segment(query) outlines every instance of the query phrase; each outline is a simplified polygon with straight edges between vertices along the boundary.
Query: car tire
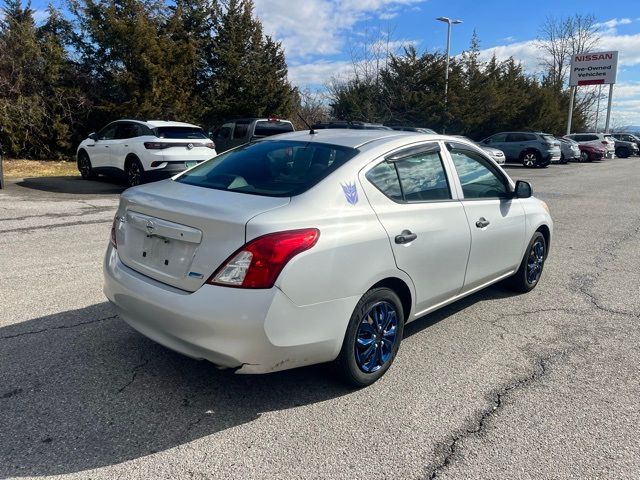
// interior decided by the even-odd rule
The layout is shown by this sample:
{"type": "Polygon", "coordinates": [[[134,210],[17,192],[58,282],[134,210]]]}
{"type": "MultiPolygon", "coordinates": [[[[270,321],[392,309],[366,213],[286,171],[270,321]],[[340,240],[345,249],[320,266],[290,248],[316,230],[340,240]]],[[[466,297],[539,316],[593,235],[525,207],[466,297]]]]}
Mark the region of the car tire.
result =
{"type": "Polygon", "coordinates": [[[507,279],[507,283],[510,288],[518,292],[527,293],[535,288],[541,277],[547,253],[547,247],[545,237],[538,230],[533,236],[528,245],[521,263],[517,272],[511,277],[507,279]]]}
{"type": "Polygon", "coordinates": [[[138,186],[144,182],[145,173],[141,163],[138,158],[133,157],[127,161],[125,169],[126,182],[128,187],[138,186]]]}
{"type": "Polygon", "coordinates": [[[580,162],[584,163],[585,162],[591,162],[591,159],[588,153],[584,151],[581,151],[580,157],[580,162]]]}
{"type": "Polygon", "coordinates": [[[561,152],[561,157],[559,163],[562,164],[567,164],[568,162],[565,156],[561,152]]]}
{"type": "Polygon", "coordinates": [[[621,158],[628,158],[630,155],[630,150],[624,147],[621,147],[615,150],[615,155],[621,158]]]}
{"type": "Polygon", "coordinates": [[[356,306],[348,324],[340,353],[335,362],[337,369],[342,377],[349,385],[359,388],[369,386],[382,377],[393,363],[401,342],[404,328],[404,320],[402,304],[397,294],[389,288],[382,287],[370,290],[364,294],[356,306]]]}
{"type": "Polygon", "coordinates": [[[93,169],[89,156],[84,150],[83,150],[78,153],[77,163],[78,169],[80,173],[82,178],[86,180],[93,180],[97,178],[97,176],[93,169]]]}
{"type": "Polygon", "coordinates": [[[524,167],[532,168],[538,166],[540,161],[540,156],[537,152],[533,151],[526,151],[521,154],[520,159],[524,167]]]}

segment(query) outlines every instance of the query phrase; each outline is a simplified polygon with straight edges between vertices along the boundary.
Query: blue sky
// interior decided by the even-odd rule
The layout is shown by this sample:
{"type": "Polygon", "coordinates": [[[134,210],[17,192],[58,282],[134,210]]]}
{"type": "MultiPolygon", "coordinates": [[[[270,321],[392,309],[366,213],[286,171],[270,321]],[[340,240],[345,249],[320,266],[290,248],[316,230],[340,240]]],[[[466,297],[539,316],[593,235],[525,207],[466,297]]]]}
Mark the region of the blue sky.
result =
{"type": "Polygon", "coordinates": [[[474,28],[478,33],[484,57],[488,58],[495,52],[500,59],[512,56],[523,63],[529,72],[539,71],[539,52],[533,44],[546,17],[579,14],[593,14],[599,23],[602,37],[600,50],[620,50],[618,81],[614,95],[614,125],[640,124],[640,7],[640,0],[617,0],[605,3],[593,0],[537,0],[529,3],[515,0],[256,0],[256,15],[263,21],[266,31],[284,43],[292,81],[300,86],[320,87],[333,76],[348,76],[352,70],[351,57],[362,57],[363,44],[389,34],[392,47],[411,42],[420,51],[444,50],[446,39],[446,25],[434,19],[439,16],[461,19],[463,23],[453,27],[451,55],[458,54],[468,47],[474,28]]]}
{"type": "MultiPolygon", "coordinates": [[[[600,50],[620,50],[618,81],[614,95],[613,125],[640,124],[640,7],[640,0],[617,0],[606,2],[591,0],[537,0],[529,2],[514,0],[255,0],[256,14],[263,22],[266,32],[284,43],[291,81],[301,87],[322,88],[333,76],[342,77],[350,75],[353,70],[351,58],[362,58],[363,46],[386,36],[392,49],[411,42],[420,51],[444,51],[446,38],[446,25],[434,19],[440,15],[463,20],[462,24],[454,26],[452,38],[452,55],[456,55],[468,47],[473,30],[478,32],[485,59],[495,53],[500,59],[512,56],[523,63],[526,69],[533,73],[539,70],[539,52],[533,44],[546,17],[579,14],[593,14],[600,24],[602,39],[600,50]]],[[[40,17],[49,0],[31,0],[40,17]]],[[[55,5],[63,0],[54,0],[55,5]]]]}

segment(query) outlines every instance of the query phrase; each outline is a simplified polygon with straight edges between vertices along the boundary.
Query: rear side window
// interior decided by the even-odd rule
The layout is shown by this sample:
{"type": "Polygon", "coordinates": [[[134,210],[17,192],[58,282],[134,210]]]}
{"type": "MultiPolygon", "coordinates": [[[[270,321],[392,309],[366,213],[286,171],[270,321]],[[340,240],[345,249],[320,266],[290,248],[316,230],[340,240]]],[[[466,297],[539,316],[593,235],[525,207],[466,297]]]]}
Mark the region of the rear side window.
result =
{"type": "Polygon", "coordinates": [[[193,127],[155,127],[156,136],[160,138],[173,139],[206,139],[208,138],[205,133],[201,128],[193,127]]]}
{"type": "Polygon", "coordinates": [[[506,182],[503,176],[499,174],[489,161],[475,152],[453,146],[450,149],[451,156],[457,172],[462,188],[465,199],[493,198],[508,197],[508,190],[506,182]]]}
{"type": "Polygon", "coordinates": [[[236,123],[233,133],[233,139],[244,139],[246,136],[248,131],[249,125],[248,123],[236,123]]]}
{"type": "Polygon", "coordinates": [[[546,141],[548,143],[555,143],[556,141],[555,137],[554,137],[551,135],[542,135],[542,139],[546,141]]]}
{"type": "Polygon", "coordinates": [[[358,149],[312,142],[278,141],[274,140],[248,144],[218,156],[195,167],[176,179],[178,182],[207,188],[266,196],[285,197],[297,195],[309,189],[359,153],[358,149]]]}
{"type": "Polygon", "coordinates": [[[388,197],[396,201],[402,200],[411,203],[451,199],[450,189],[444,168],[439,153],[432,150],[427,152],[417,153],[392,162],[386,161],[381,163],[369,171],[365,177],[388,197]]]}
{"type": "Polygon", "coordinates": [[[257,121],[255,127],[254,136],[261,137],[265,137],[274,135],[282,133],[290,132],[294,131],[292,124],[288,122],[278,121],[257,121]]]}

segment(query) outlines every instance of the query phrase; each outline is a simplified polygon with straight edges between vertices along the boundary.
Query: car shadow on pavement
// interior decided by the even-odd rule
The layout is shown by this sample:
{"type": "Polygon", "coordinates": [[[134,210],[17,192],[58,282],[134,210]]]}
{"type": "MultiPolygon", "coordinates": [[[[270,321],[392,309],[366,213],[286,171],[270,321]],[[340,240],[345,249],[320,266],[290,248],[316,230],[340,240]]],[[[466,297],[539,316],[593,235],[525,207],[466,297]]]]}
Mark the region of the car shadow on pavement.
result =
{"type": "MultiPolygon", "coordinates": [[[[230,370],[218,370],[208,362],[194,360],[168,350],[137,333],[118,318],[107,302],[84,308],[60,313],[0,328],[0,478],[66,474],[112,465],[170,449],[256,419],[263,413],[316,403],[348,394],[353,391],[339,382],[328,365],[319,365],[265,375],[236,375],[230,370]]],[[[514,295],[500,286],[493,286],[410,323],[405,330],[405,337],[416,334],[477,302],[514,295]]]]}
{"type": "Polygon", "coordinates": [[[256,419],[264,412],[286,409],[322,401],[350,393],[350,389],[337,382],[327,366],[316,366],[259,376],[236,375],[231,371],[218,370],[210,363],[191,359],[170,351],[137,333],[118,318],[108,302],[83,308],[0,328],[0,478],[65,474],[116,464],[172,448],[256,419]]]}
{"type": "Polygon", "coordinates": [[[47,192],[56,193],[74,194],[81,195],[118,194],[126,189],[121,180],[109,178],[101,178],[95,181],[91,180],[84,180],[78,176],[57,176],[53,177],[35,177],[25,178],[15,183],[20,187],[47,192]]]}

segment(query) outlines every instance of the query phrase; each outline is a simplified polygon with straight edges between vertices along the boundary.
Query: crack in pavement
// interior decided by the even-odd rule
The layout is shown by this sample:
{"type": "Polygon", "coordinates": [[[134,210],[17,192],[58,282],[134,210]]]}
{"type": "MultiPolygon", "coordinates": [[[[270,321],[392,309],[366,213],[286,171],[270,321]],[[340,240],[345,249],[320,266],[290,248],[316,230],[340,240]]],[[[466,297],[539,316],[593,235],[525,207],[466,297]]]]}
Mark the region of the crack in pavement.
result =
{"type": "Polygon", "coordinates": [[[110,206],[108,207],[93,206],[89,207],[81,207],[81,213],[49,213],[33,215],[27,215],[19,217],[8,218],[4,218],[0,219],[0,222],[19,221],[36,218],[58,218],[77,217],[110,211],[113,211],[115,207],[110,206]]]}
{"type": "Polygon", "coordinates": [[[559,351],[537,359],[533,371],[525,377],[516,379],[493,394],[488,407],[484,409],[476,419],[469,422],[470,426],[453,435],[450,441],[442,443],[434,449],[442,452],[439,460],[431,465],[426,467],[426,478],[430,480],[435,480],[441,472],[445,470],[453,461],[459,449],[460,443],[466,438],[470,436],[480,434],[487,426],[489,420],[498,413],[503,406],[505,398],[512,392],[521,388],[525,387],[542,377],[548,372],[548,365],[556,359],[556,358],[566,356],[582,348],[576,346],[572,349],[559,351]]]}
{"type": "Polygon", "coordinates": [[[146,366],[150,361],[150,359],[146,359],[141,363],[139,364],[134,367],[133,368],[131,372],[132,376],[129,382],[128,382],[120,388],[118,389],[118,393],[121,393],[129,386],[134,382],[140,370],[146,366]]]}
{"type": "Polygon", "coordinates": [[[77,323],[70,325],[64,325],[36,330],[18,333],[19,334],[8,335],[0,337],[0,340],[12,339],[14,338],[46,332],[55,330],[66,329],[100,322],[116,318],[117,314],[112,316],[106,317],[77,323]]]}
{"type": "Polygon", "coordinates": [[[62,227],[82,225],[87,225],[105,223],[111,223],[113,219],[107,219],[103,220],[99,220],[68,222],[61,223],[49,225],[26,227],[22,227],[11,229],[4,230],[0,230],[0,233],[32,232],[38,230],[49,230],[62,227]]]}

